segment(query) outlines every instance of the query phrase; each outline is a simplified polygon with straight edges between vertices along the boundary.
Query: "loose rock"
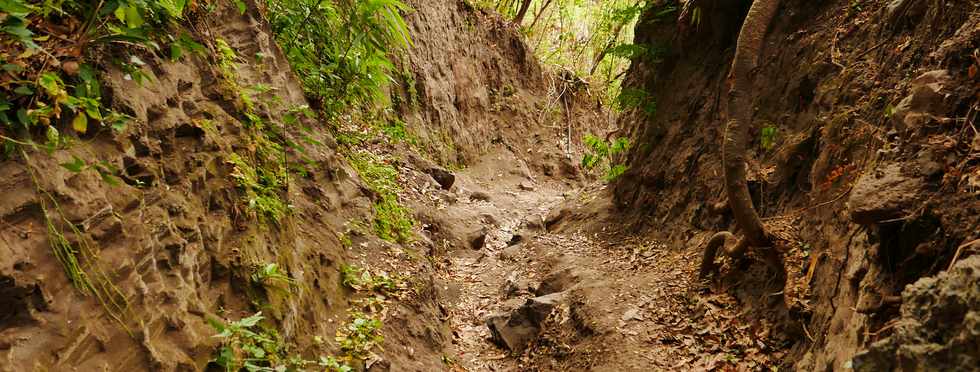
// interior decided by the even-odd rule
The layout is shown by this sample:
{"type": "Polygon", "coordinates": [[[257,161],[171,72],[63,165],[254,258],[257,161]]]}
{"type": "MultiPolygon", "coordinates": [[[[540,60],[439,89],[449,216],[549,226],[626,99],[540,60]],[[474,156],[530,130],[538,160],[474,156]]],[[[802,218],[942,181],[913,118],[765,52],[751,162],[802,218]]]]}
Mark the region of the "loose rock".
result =
{"type": "Polygon", "coordinates": [[[546,275],[535,292],[538,295],[546,295],[565,291],[581,281],[587,274],[582,270],[575,268],[566,268],[554,271],[546,275]]]}
{"type": "Polygon", "coordinates": [[[477,250],[481,249],[485,246],[488,230],[484,227],[470,234],[469,238],[467,239],[472,249],[477,250]]]}
{"type": "Polygon", "coordinates": [[[950,80],[949,72],[945,70],[936,70],[922,74],[911,82],[910,93],[895,108],[891,118],[894,125],[899,131],[913,131],[934,119],[945,115],[947,110],[944,104],[945,94],[944,89],[950,80]]]}
{"type": "Polygon", "coordinates": [[[565,292],[528,299],[526,303],[509,314],[505,313],[500,313],[493,315],[487,319],[486,323],[491,333],[492,339],[498,346],[504,347],[514,352],[523,352],[531,342],[538,337],[541,331],[541,325],[551,312],[564,298],[565,292]]]}
{"type": "Polygon", "coordinates": [[[980,363],[980,313],[974,309],[980,309],[980,256],[972,256],[959,262],[950,270],[934,277],[924,278],[907,287],[902,296],[901,314],[893,332],[889,337],[873,343],[869,349],[854,356],[854,370],[859,371],[882,371],[893,370],[924,371],[958,371],[975,370],[980,363]]]}
{"type": "Polygon", "coordinates": [[[487,193],[483,191],[476,191],[472,193],[471,192],[470,198],[471,200],[482,201],[489,201],[491,200],[491,196],[487,193]]]}
{"type": "Polygon", "coordinates": [[[437,166],[433,166],[426,169],[425,172],[431,176],[444,190],[450,190],[454,183],[456,178],[453,173],[441,167],[437,166]]]}

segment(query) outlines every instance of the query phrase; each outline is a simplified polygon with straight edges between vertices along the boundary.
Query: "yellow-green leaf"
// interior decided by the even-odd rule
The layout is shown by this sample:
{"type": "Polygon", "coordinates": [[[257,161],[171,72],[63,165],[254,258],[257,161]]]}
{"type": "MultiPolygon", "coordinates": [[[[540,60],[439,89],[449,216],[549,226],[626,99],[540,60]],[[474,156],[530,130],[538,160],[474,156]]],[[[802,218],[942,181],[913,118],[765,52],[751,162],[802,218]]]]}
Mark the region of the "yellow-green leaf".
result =
{"type": "Polygon", "coordinates": [[[87,130],[87,121],[88,123],[87,117],[85,113],[78,113],[75,117],[72,122],[72,127],[76,132],[84,134],[87,130]]]}
{"type": "Polygon", "coordinates": [[[126,8],[126,22],[129,28],[136,28],[141,27],[144,23],[143,19],[138,8],[130,6],[126,8]]]}

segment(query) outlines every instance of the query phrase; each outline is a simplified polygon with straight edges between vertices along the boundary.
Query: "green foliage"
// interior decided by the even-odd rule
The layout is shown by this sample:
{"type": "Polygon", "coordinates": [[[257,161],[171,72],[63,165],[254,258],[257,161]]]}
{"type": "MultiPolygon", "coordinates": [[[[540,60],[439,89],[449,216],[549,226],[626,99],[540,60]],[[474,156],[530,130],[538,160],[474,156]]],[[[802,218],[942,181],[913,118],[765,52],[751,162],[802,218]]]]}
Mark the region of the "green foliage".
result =
{"type": "Polygon", "coordinates": [[[375,233],[381,238],[385,240],[402,243],[409,242],[412,238],[412,231],[414,224],[409,210],[400,204],[397,193],[402,190],[398,182],[398,172],[394,167],[376,156],[366,152],[356,152],[348,155],[351,164],[370,189],[378,195],[373,207],[375,213],[374,226],[375,233]]]}
{"type": "Polygon", "coordinates": [[[401,13],[409,10],[408,6],[397,0],[367,0],[350,2],[335,0],[267,0],[268,15],[272,28],[292,67],[302,81],[307,93],[319,100],[318,105],[328,117],[332,117],[348,107],[364,105],[371,106],[384,98],[386,85],[393,79],[391,72],[395,69],[388,56],[393,50],[410,46],[411,40],[401,13]]]}
{"type": "Polygon", "coordinates": [[[371,291],[385,295],[392,295],[397,293],[406,289],[407,285],[403,279],[395,276],[391,276],[383,272],[373,274],[368,270],[359,268],[352,265],[342,265],[341,270],[342,284],[356,291],[371,291]]]}
{"type": "Polygon", "coordinates": [[[615,180],[629,168],[623,164],[613,164],[613,159],[615,156],[626,152],[630,147],[629,141],[625,138],[621,137],[609,142],[592,135],[586,135],[583,140],[587,150],[581,162],[582,168],[589,170],[594,169],[600,166],[607,168],[603,177],[605,181],[609,182],[615,180]]]}
{"type": "MultiPolygon", "coordinates": [[[[278,119],[273,117],[273,106],[279,101],[263,99],[259,96],[269,92],[271,88],[261,84],[245,87],[240,83],[238,73],[238,63],[243,60],[228,43],[219,38],[215,40],[216,58],[218,69],[229,97],[235,104],[245,118],[248,142],[246,148],[252,151],[244,156],[233,152],[227,162],[233,166],[232,177],[236,180],[240,190],[244,192],[243,198],[249,209],[273,222],[279,222],[291,209],[283,197],[287,190],[290,165],[285,152],[287,147],[296,151],[303,162],[310,163],[305,147],[302,143],[291,140],[287,134],[288,127],[300,124],[299,117],[304,116],[308,118],[315,116],[306,106],[285,108],[277,106],[282,113],[278,119]]],[[[321,145],[306,134],[312,131],[304,127],[299,135],[303,143],[313,145],[321,145]]],[[[303,163],[291,165],[293,169],[301,173],[306,172],[303,163]]]]}
{"type": "Polygon", "coordinates": [[[413,145],[418,145],[418,139],[413,134],[409,132],[404,121],[396,117],[394,117],[382,123],[381,130],[389,139],[395,142],[404,142],[413,145]]]}
{"type": "Polygon", "coordinates": [[[613,57],[623,58],[629,60],[641,60],[659,63],[666,52],[665,48],[659,46],[644,44],[629,44],[625,43],[610,47],[606,55],[613,57]]]}
{"type": "Polygon", "coordinates": [[[280,271],[279,264],[271,263],[260,266],[253,274],[251,278],[253,282],[266,288],[277,290],[283,293],[290,293],[290,289],[297,285],[296,281],[284,273],[280,271]]]}
{"type": "Polygon", "coordinates": [[[252,316],[237,321],[226,323],[211,318],[209,323],[219,333],[213,337],[222,339],[222,346],[218,349],[217,356],[211,361],[222,367],[227,371],[239,371],[244,369],[250,372],[257,371],[273,371],[275,367],[285,362],[283,342],[277,333],[263,329],[254,329],[264,318],[260,312],[252,316]]]}
{"type": "Polygon", "coordinates": [[[777,132],[777,128],[772,125],[767,125],[761,129],[760,136],[760,143],[763,149],[767,150],[771,150],[774,146],[777,132]]]}
{"type": "Polygon", "coordinates": [[[250,161],[235,152],[229,155],[228,161],[233,167],[231,175],[237,182],[239,189],[244,193],[243,198],[249,208],[260,213],[274,222],[278,221],[289,212],[289,206],[281,199],[279,194],[284,188],[285,175],[281,169],[275,170],[261,166],[257,167],[252,165],[255,161],[250,161]]]}
{"type": "Polygon", "coordinates": [[[354,371],[351,367],[333,357],[320,357],[318,362],[310,361],[296,355],[290,355],[286,343],[275,329],[261,327],[260,323],[264,318],[261,312],[238,321],[226,322],[215,319],[209,319],[209,323],[218,333],[214,337],[222,340],[222,344],[218,349],[211,362],[229,372],[247,371],[252,372],[277,372],[309,370],[311,366],[316,366],[318,370],[322,370],[334,372],[349,372],[354,371]]]}
{"type": "Polygon", "coordinates": [[[655,114],[657,107],[656,102],[651,95],[644,90],[633,88],[623,88],[616,99],[616,104],[620,110],[626,110],[635,109],[650,117],[655,114]]]}
{"type": "Polygon", "coordinates": [[[383,325],[381,320],[373,316],[356,311],[351,313],[351,320],[346,327],[339,329],[335,339],[339,344],[341,349],[349,358],[360,359],[365,359],[369,354],[371,349],[381,344],[384,339],[380,332],[383,325]]]}
{"type": "Polygon", "coordinates": [[[628,170],[627,166],[623,164],[617,164],[609,168],[606,174],[603,178],[606,182],[612,182],[623,174],[628,170]]]}
{"type": "MultiPolygon", "coordinates": [[[[50,247],[54,256],[61,265],[66,275],[73,286],[85,296],[94,296],[111,317],[129,332],[126,320],[130,315],[128,301],[112,280],[99,262],[97,250],[93,248],[77,225],[67,218],[58,201],[51,193],[40,187],[38,176],[32,168],[28,168],[33,183],[41,198],[39,203],[44,221],[50,247]],[[74,244],[68,240],[64,233],[66,228],[77,240],[74,244]],[[53,207],[53,212],[49,207],[53,207]]],[[[28,153],[21,148],[21,153],[25,160],[30,161],[28,153]]]]}
{"type": "MultiPolygon", "coordinates": [[[[391,276],[384,272],[373,273],[369,270],[350,265],[341,265],[341,276],[343,285],[359,292],[368,292],[370,296],[354,302],[362,308],[375,313],[383,313],[386,307],[385,302],[387,297],[396,297],[408,289],[407,283],[401,277],[391,276]]],[[[364,359],[369,356],[370,350],[384,341],[381,332],[383,324],[378,317],[359,311],[350,311],[350,322],[344,327],[338,330],[335,340],[339,343],[341,349],[345,354],[345,359],[364,359]]]]}
{"type": "Polygon", "coordinates": [[[411,212],[399,202],[396,195],[390,194],[382,195],[381,200],[375,202],[373,207],[375,214],[375,219],[374,223],[375,231],[381,239],[402,243],[407,243],[411,241],[413,237],[412,230],[414,222],[411,218],[411,212]]]}
{"type": "MultiPolygon", "coordinates": [[[[653,6],[661,7],[662,0],[599,0],[586,2],[577,0],[531,0],[528,17],[522,19],[522,28],[535,52],[544,63],[560,66],[592,84],[593,89],[604,91],[602,97],[607,103],[614,101],[618,94],[623,76],[631,60],[642,57],[648,57],[653,61],[661,51],[653,46],[631,44],[635,27],[640,15],[653,6]]],[[[507,18],[520,1],[498,0],[496,6],[507,18]]]]}
{"type": "MultiPolygon", "coordinates": [[[[14,145],[27,145],[38,147],[31,138],[42,133],[46,150],[52,151],[66,142],[61,134],[69,125],[75,133],[82,134],[93,131],[98,124],[119,131],[131,118],[103,106],[97,71],[84,60],[94,45],[123,44],[154,52],[160,49],[160,42],[178,42],[160,30],[185,16],[186,0],[112,0],[93,3],[77,0],[42,1],[31,0],[0,0],[0,63],[5,73],[0,76],[0,136],[9,157],[14,145]],[[55,25],[66,23],[71,18],[81,28],[63,37],[51,37],[55,25]]],[[[148,76],[143,71],[142,61],[134,54],[125,61],[118,61],[117,65],[132,79],[142,83],[148,76]]],[[[192,39],[181,38],[181,43],[188,46],[192,39]]]]}

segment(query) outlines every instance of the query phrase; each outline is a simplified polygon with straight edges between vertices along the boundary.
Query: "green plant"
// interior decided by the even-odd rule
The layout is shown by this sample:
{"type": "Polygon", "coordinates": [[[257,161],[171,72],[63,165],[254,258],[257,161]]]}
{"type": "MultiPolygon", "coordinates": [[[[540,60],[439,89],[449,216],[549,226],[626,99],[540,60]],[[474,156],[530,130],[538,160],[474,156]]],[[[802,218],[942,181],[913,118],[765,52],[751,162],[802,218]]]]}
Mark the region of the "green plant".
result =
{"type": "Polygon", "coordinates": [[[231,153],[227,162],[233,166],[231,175],[237,182],[239,189],[244,193],[243,197],[248,207],[275,222],[280,221],[289,211],[289,206],[280,198],[279,194],[284,189],[285,175],[282,169],[272,169],[261,166],[253,166],[254,161],[248,161],[237,153],[231,153]]]}
{"type": "Polygon", "coordinates": [[[386,86],[393,78],[394,65],[388,57],[391,52],[411,45],[407,27],[400,13],[410,10],[408,6],[397,0],[336,1],[332,0],[267,0],[268,15],[272,28],[292,67],[300,78],[307,93],[317,100],[317,106],[329,119],[349,107],[363,105],[370,106],[384,99],[386,86]]]}
{"type": "Polygon", "coordinates": [[[383,342],[384,338],[380,331],[383,326],[381,320],[373,316],[355,311],[351,313],[351,321],[344,327],[338,330],[335,340],[339,343],[341,349],[349,359],[365,359],[369,354],[371,349],[379,345],[383,342]]]}
{"type": "Polygon", "coordinates": [[[342,265],[341,272],[342,283],[346,286],[356,291],[372,291],[380,294],[389,295],[396,294],[407,289],[407,284],[402,278],[395,276],[391,276],[384,272],[373,274],[368,270],[349,265],[342,265]]]}
{"type": "Polygon", "coordinates": [[[251,279],[255,283],[260,285],[287,293],[289,293],[290,289],[297,284],[296,281],[280,271],[279,264],[271,263],[269,264],[261,265],[252,275],[251,279]]]}
{"type": "Polygon", "coordinates": [[[620,110],[636,109],[648,116],[655,115],[657,107],[656,102],[651,95],[644,90],[633,88],[623,88],[619,93],[616,99],[616,107],[620,110]]]}
{"type": "MultiPolygon", "coordinates": [[[[42,1],[4,0],[0,4],[0,63],[3,70],[0,80],[0,134],[7,157],[11,156],[14,146],[26,144],[36,148],[33,137],[43,133],[48,151],[52,151],[65,143],[62,132],[67,125],[80,135],[92,131],[97,123],[118,130],[131,118],[103,106],[96,70],[86,62],[86,58],[100,53],[88,53],[94,45],[124,44],[148,51],[158,51],[167,34],[159,31],[184,16],[186,2],[181,0],[116,0],[93,3],[76,0],[42,1]],[[70,32],[56,33],[65,22],[74,22],[79,26],[70,32]]],[[[142,60],[131,54],[127,60],[116,64],[131,78],[139,82],[148,78],[142,69],[142,60]]]]}
{"type": "Polygon", "coordinates": [[[623,164],[613,164],[613,158],[620,154],[625,153],[630,147],[628,139],[621,137],[616,139],[611,142],[606,141],[601,138],[589,134],[584,137],[583,141],[587,151],[584,155],[581,163],[582,169],[590,170],[600,166],[605,168],[604,180],[610,182],[614,180],[624,173],[629,168],[623,164]]]}
{"type": "Polygon", "coordinates": [[[342,247],[348,249],[352,247],[353,243],[349,233],[343,233],[345,234],[340,234],[339,239],[342,247]]]}
{"type": "Polygon", "coordinates": [[[396,117],[393,117],[382,123],[381,130],[389,139],[395,142],[404,142],[414,146],[418,144],[418,139],[412,134],[408,130],[404,121],[396,117]]]}
{"type": "Polygon", "coordinates": [[[266,330],[253,330],[264,317],[260,313],[232,322],[227,323],[214,319],[210,319],[209,323],[218,333],[214,337],[222,339],[222,346],[218,349],[217,356],[211,361],[222,367],[227,371],[237,371],[244,369],[250,372],[257,371],[273,371],[272,367],[284,362],[284,349],[282,340],[276,334],[266,330]]]}
{"type": "Polygon", "coordinates": [[[394,167],[375,155],[365,152],[355,152],[347,155],[351,164],[370,189],[378,195],[373,205],[375,216],[373,225],[376,235],[385,240],[402,243],[409,242],[412,238],[412,230],[415,222],[411,219],[411,212],[399,203],[398,194],[401,190],[398,180],[398,172],[394,167]]]}
{"type": "MultiPolygon", "coordinates": [[[[29,173],[32,181],[40,198],[39,203],[44,221],[50,247],[72,285],[84,295],[93,295],[111,317],[129,332],[126,320],[129,316],[129,304],[126,298],[118,288],[100,264],[96,251],[90,244],[86,237],[76,224],[68,219],[54,195],[40,187],[38,176],[32,168],[28,167],[29,173]],[[74,244],[63,234],[66,227],[77,240],[74,244]],[[49,206],[53,207],[53,213],[49,206]]],[[[30,156],[21,148],[21,155],[30,163],[30,156]]]]}
{"type": "Polygon", "coordinates": [[[247,371],[252,372],[272,372],[303,371],[308,370],[312,366],[318,366],[322,370],[333,372],[352,372],[353,368],[341,361],[331,356],[322,356],[316,361],[307,360],[297,355],[291,355],[288,351],[288,346],[276,330],[271,328],[262,327],[260,323],[264,318],[261,312],[234,322],[227,322],[212,318],[207,321],[219,333],[213,336],[222,340],[222,344],[217,350],[211,362],[229,372],[247,371]]]}
{"type": "Polygon", "coordinates": [[[627,166],[623,164],[618,164],[611,167],[603,178],[606,182],[612,182],[623,174],[628,170],[627,166]]]}
{"type": "Polygon", "coordinates": [[[772,125],[767,125],[761,129],[760,136],[760,143],[762,148],[767,151],[772,149],[775,144],[775,141],[777,132],[777,128],[772,125]]]}

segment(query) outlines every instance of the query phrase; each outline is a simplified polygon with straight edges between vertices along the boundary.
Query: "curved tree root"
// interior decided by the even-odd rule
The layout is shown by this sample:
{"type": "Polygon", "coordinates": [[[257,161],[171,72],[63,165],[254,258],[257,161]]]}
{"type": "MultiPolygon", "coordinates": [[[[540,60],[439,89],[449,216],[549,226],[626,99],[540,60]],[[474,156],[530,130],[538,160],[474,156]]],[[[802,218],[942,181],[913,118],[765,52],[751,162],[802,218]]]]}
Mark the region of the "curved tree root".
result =
{"type": "Polygon", "coordinates": [[[780,0],[753,0],[738,37],[729,77],[731,84],[729,92],[728,119],[721,147],[725,189],[732,214],[743,236],[736,243],[734,235],[728,232],[718,232],[708,242],[704,251],[700,268],[700,277],[704,278],[718,269],[715,259],[720,249],[732,260],[741,259],[750,247],[767,248],[760,252],[769,265],[783,272],[786,279],[783,288],[784,301],[793,314],[804,304],[800,295],[806,291],[806,284],[799,272],[802,262],[798,253],[791,250],[786,242],[776,240],[763,224],[753,204],[747,184],[746,169],[746,154],[749,143],[749,128],[752,122],[753,106],[749,94],[753,88],[752,83],[765,36],[780,4],[780,0]]]}
{"type": "MultiPolygon", "coordinates": [[[[740,31],[730,73],[731,86],[729,92],[729,120],[724,132],[722,144],[722,154],[725,189],[732,214],[744,236],[731,249],[725,248],[725,254],[732,258],[740,258],[749,247],[763,247],[770,246],[772,242],[771,236],[766,230],[753,204],[747,185],[745,156],[749,141],[749,127],[752,117],[752,103],[747,94],[752,90],[752,78],[758,63],[757,59],[763,46],[764,38],[779,6],[780,0],[754,0],[750,8],[740,31]]],[[[711,238],[705,250],[701,267],[701,275],[704,276],[713,270],[715,265],[714,260],[718,249],[731,237],[731,233],[720,233],[711,238]]]]}
{"type": "Polygon", "coordinates": [[[735,240],[735,236],[728,232],[719,232],[712,236],[709,240],[705,248],[700,267],[699,278],[706,278],[708,275],[716,272],[718,268],[715,261],[720,247],[722,252],[725,256],[735,260],[743,258],[749,246],[749,241],[746,239],[741,239],[733,244],[735,240]]]}

